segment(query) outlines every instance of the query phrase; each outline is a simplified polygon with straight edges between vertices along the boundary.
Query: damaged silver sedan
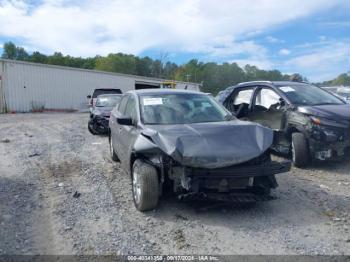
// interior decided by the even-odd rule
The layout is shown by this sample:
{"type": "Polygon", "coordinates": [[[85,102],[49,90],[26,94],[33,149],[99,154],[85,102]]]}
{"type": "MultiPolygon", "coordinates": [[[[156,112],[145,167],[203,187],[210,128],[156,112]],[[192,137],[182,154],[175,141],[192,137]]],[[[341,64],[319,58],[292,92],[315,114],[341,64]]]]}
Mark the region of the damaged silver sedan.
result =
{"type": "Polygon", "coordinates": [[[251,199],[268,196],[271,188],[277,187],[275,174],[286,172],[290,170],[290,162],[277,162],[271,161],[269,149],[273,141],[273,131],[258,124],[239,120],[234,117],[211,96],[198,92],[174,90],[149,89],[127,92],[122,98],[118,106],[112,111],[109,123],[110,129],[109,141],[112,160],[120,161],[123,169],[131,176],[133,197],[136,208],[141,211],[153,209],[157,206],[159,198],[163,195],[169,193],[174,193],[180,197],[190,195],[203,195],[220,199],[231,199],[235,197],[247,197],[251,199]]]}

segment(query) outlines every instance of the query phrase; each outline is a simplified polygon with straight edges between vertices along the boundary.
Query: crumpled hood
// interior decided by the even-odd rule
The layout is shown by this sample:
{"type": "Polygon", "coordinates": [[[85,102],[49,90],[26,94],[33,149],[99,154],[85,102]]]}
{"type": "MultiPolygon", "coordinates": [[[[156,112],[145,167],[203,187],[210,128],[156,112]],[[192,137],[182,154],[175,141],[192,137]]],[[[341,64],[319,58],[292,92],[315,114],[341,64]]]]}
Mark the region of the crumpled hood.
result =
{"type": "Polygon", "coordinates": [[[337,120],[350,120],[350,104],[345,104],[341,105],[329,105],[309,106],[302,106],[298,107],[298,111],[302,113],[308,114],[320,117],[337,120]]]}
{"type": "Polygon", "coordinates": [[[273,131],[260,125],[249,122],[237,120],[232,121],[176,125],[171,126],[167,125],[148,125],[143,134],[151,138],[154,143],[164,152],[178,162],[185,166],[203,168],[217,168],[229,166],[245,162],[257,157],[267,150],[271,145],[273,141],[273,131]]]}

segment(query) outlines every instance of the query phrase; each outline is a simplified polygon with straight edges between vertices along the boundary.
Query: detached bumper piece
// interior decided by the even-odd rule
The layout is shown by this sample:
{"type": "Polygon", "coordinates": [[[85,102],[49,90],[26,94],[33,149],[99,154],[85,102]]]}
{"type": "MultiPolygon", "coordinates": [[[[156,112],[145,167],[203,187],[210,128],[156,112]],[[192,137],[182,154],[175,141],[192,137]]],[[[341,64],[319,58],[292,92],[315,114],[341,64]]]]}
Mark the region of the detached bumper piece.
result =
{"type": "Polygon", "coordinates": [[[185,168],[185,175],[194,178],[208,178],[206,177],[215,178],[238,178],[251,177],[268,176],[286,172],[290,171],[291,167],[291,161],[285,161],[281,162],[271,161],[273,162],[265,163],[260,165],[246,166],[233,166],[224,168],[214,169],[185,168]]]}

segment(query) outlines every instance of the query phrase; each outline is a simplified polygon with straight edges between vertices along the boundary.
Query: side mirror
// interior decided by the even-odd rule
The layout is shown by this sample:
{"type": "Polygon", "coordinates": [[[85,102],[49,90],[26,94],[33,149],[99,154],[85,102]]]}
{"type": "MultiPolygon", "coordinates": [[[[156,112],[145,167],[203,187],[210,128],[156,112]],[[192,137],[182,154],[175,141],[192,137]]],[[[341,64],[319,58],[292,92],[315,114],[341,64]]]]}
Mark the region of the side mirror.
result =
{"type": "Polygon", "coordinates": [[[117,117],[117,123],[121,125],[132,126],[133,124],[132,118],[130,117],[117,117]]]}
{"type": "Polygon", "coordinates": [[[91,95],[89,95],[88,94],[87,99],[91,99],[91,95]]]}

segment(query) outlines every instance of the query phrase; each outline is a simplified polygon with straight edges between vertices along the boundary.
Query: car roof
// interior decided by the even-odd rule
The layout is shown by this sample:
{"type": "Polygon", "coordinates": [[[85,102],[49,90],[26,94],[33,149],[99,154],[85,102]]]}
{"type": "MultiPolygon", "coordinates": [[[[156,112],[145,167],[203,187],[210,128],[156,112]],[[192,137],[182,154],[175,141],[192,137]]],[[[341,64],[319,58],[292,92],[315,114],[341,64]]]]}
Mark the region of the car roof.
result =
{"type": "Polygon", "coordinates": [[[97,98],[104,97],[109,97],[118,96],[122,96],[122,94],[100,94],[102,95],[98,95],[97,98]]]}
{"type": "Polygon", "coordinates": [[[246,87],[258,85],[277,86],[299,85],[304,85],[309,83],[304,82],[286,81],[250,81],[248,82],[243,82],[238,84],[234,86],[227,87],[227,88],[219,92],[216,98],[220,103],[224,103],[224,102],[232,93],[235,89],[242,87],[246,87]]]}
{"type": "Polygon", "coordinates": [[[165,94],[201,94],[205,94],[205,93],[197,91],[182,89],[166,89],[157,88],[153,89],[149,89],[131,90],[126,93],[130,93],[138,95],[143,94],[141,95],[146,95],[165,94]]]}
{"type": "Polygon", "coordinates": [[[103,90],[112,90],[116,91],[117,90],[121,90],[118,88],[97,88],[95,89],[94,90],[94,91],[103,90]]]}
{"type": "Polygon", "coordinates": [[[283,85],[302,85],[309,84],[305,82],[287,81],[249,81],[247,82],[243,82],[236,85],[236,87],[248,85],[266,85],[266,84],[270,85],[274,85],[278,86],[283,85]]]}

